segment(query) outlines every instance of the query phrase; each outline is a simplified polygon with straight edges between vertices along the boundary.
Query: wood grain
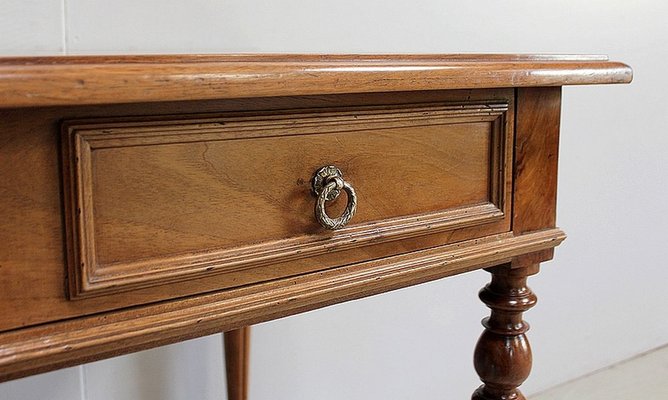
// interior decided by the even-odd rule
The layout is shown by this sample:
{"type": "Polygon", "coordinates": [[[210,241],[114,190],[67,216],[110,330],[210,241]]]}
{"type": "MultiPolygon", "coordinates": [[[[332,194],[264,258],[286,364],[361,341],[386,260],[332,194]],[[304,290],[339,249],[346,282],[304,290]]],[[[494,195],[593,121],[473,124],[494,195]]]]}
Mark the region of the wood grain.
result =
{"type": "Polygon", "coordinates": [[[425,282],[476,269],[506,263],[518,255],[538,251],[559,245],[565,236],[561,230],[553,229],[516,236],[508,233],[343,267],[190,298],[112,312],[11,331],[0,334],[0,381],[6,380],[144,349],[237,328],[342,302],[425,282]]]}
{"type": "MultiPolygon", "coordinates": [[[[556,227],[557,180],[561,99],[561,88],[519,88],[517,92],[517,105],[513,191],[513,231],[518,234],[531,231],[556,227]]],[[[538,254],[524,255],[513,261],[513,265],[519,267],[534,264],[551,259],[553,255],[553,250],[547,250],[538,254]]]]}
{"type": "MultiPolygon", "coordinates": [[[[271,279],[279,273],[283,276],[293,276],[315,267],[325,269],[363,259],[379,258],[385,255],[405,253],[473,237],[481,237],[510,229],[510,200],[512,176],[508,176],[503,209],[506,218],[488,224],[466,227],[386,242],[371,242],[363,247],[337,251],[337,258],[327,254],[260,266],[247,270],[172,282],[165,285],[134,289],[117,296],[99,296],[72,301],[68,300],[67,264],[74,257],[66,254],[67,231],[63,211],[66,207],[64,186],[60,182],[60,124],[64,120],[104,119],[111,123],[126,122],[155,121],[160,115],[172,120],[175,115],[195,119],[223,113],[264,112],[272,110],[279,114],[291,110],[318,109],[323,111],[337,107],[398,106],[403,104],[483,102],[507,103],[511,106],[507,114],[505,131],[512,131],[514,123],[514,91],[505,89],[492,90],[436,91],[381,94],[342,95],[163,103],[0,110],[0,170],[4,173],[0,185],[0,269],[0,331],[175,298],[214,291],[250,280],[257,281],[271,279]]],[[[512,141],[507,144],[506,154],[512,154],[512,141]]],[[[392,229],[391,225],[381,225],[377,228],[392,229]]]]}
{"type": "Polygon", "coordinates": [[[0,62],[0,107],[23,107],[193,100],[348,93],[386,92],[390,91],[555,86],[584,84],[627,83],[632,80],[632,71],[627,65],[594,57],[570,57],[473,56],[461,58],[435,55],[417,56],[337,56],[329,57],[307,56],[220,56],[187,57],[171,56],[98,59],[84,59],[76,57],[70,61],[62,57],[29,62],[24,59],[10,59],[0,62]]]}
{"type": "Polygon", "coordinates": [[[480,298],[491,310],[491,316],[482,320],[485,330],[479,339],[474,354],[474,367],[484,384],[473,393],[472,400],[526,400],[518,388],[528,378],[532,364],[532,353],[526,334],[530,326],[522,318],[523,313],[535,305],[537,298],[526,284],[527,277],[538,272],[539,268],[538,263],[529,267],[512,269],[509,265],[501,265],[487,270],[492,274],[492,281],[480,291],[480,298]]]}
{"type": "MultiPolygon", "coordinates": [[[[512,143],[512,130],[506,129],[507,103],[432,105],[330,110],[323,112],[230,116],[190,120],[168,119],[130,123],[85,121],[66,123],[64,130],[65,189],[67,194],[73,257],[71,267],[72,297],[98,295],[196,277],[242,270],[369,245],[506,220],[503,204],[511,166],[507,143],[512,143]],[[323,165],[338,165],[359,194],[359,211],[349,226],[332,233],[321,228],[313,216],[314,199],[309,185],[313,172],[323,165]],[[396,202],[395,198],[411,198],[410,202],[396,202]]],[[[334,201],[332,214],[339,214],[345,202],[334,201]]]]}
{"type": "MultiPolygon", "coordinates": [[[[522,399],[517,388],[529,373],[531,355],[521,314],[536,301],[524,281],[566,236],[554,225],[561,85],[631,82],[631,68],[601,56],[505,55],[240,55],[215,55],[3,58],[0,62],[0,270],[0,380],[7,380],[249,325],[489,266],[493,281],[480,295],[493,311],[476,351],[476,368],[485,384],[473,395],[480,400],[522,399]],[[310,218],[308,179],[318,166],[337,163],[358,191],[360,209],[351,225],[338,232],[323,232],[310,218]]],[[[228,335],[238,351],[230,351],[235,395],[244,397],[247,336],[240,330],[228,335]]]]}
{"type": "Polygon", "coordinates": [[[554,227],[556,219],[556,203],[561,93],[561,88],[532,88],[528,89],[518,89],[518,98],[515,144],[513,229],[517,234],[539,229],[554,227]]]}

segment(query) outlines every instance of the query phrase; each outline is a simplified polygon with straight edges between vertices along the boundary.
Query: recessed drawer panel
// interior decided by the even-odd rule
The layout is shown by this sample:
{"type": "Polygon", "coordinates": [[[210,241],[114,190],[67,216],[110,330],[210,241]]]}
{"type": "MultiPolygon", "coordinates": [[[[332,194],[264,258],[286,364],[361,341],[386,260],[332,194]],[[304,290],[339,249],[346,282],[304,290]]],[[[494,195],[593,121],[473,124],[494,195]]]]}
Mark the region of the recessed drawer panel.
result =
{"type": "MultiPolygon", "coordinates": [[[[499,101],[479,104],[427,104],[243,114],[229,114],[192,118],[178,117],[113,121],[67,121],[64,126],[64,161],[71,298],[99,295],[208,276],[229,274],[229,286],[286,276],[278,266],[299,259],[303,272],[336,266],[338,255],[351,251],[340,263],[348,263],[381,256],[373,246],[386,242],[414,240],[431,235],[459,231],[465,233],[441,237],[441,241],[470,239],[481,232],[465,228],[491,226],[486,235],[509,230],[507,197],[511,185],[509,145],[513,134],[508,117],[509,103],[499,101]],[[313,213],[316,201],[311,184],[315,171],[328,164],[338,167],[356,194],[357,211],[344,227],[332,231],[321,226],[313,213]],[[244,280],[240,271],[264,271],[244,280]]],[[[345,211],[347,194],[327,203],[326,212],[334,218],[345,211]]]]}

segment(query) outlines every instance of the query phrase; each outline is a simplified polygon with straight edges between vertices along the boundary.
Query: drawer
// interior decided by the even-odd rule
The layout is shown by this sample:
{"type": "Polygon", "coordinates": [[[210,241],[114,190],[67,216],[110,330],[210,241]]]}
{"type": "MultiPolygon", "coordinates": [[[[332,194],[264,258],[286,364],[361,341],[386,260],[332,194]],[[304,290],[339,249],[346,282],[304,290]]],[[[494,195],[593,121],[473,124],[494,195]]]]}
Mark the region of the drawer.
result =
{"type": "MultiPolygon", "coordinates": [[[[230,287],[324,269],[510,230],[509,205],[512,174],[512,100],[427,103],[188,116],[169,116],[98,120],[72,120],[63,122],[63,163],[70,298],[105,296],[141,288],[215,276],[217,287],[230,287]],[[316,217],[312,177],[323,166],[336,166],[355,193],[356,211],[346,225],[334,230],[322,226],[316,217]]],[[[344,190],[336,199],[325,202],[325,212],[333,218],[346,212],[352,192],[344,190]]]]}

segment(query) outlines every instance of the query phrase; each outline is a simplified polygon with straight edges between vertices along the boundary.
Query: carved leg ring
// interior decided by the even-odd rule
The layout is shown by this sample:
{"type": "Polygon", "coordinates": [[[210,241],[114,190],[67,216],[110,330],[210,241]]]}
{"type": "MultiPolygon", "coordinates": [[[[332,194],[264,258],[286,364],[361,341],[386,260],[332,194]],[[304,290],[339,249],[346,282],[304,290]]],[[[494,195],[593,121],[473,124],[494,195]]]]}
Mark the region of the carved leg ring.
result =
{"type": "Polygon", "coordinates": [[[512,269],[508,264],[487,269],[492,275],[492,280],[479,292],[479,297],[491,310],[490,317],[485,318],[482,323],[485,329],[477,343],[474,355],[474,366],[483,383],[473,394],[472,400],[526,400],[518,388],[528,377],[531,369],[532,359],[531,349],[525,333],[530,327],[522,318],[522,313],[534,306],[537,300],[535,295],[526,285],[527,276],[538,273],[538,264],[529,267],[512,269]]]}

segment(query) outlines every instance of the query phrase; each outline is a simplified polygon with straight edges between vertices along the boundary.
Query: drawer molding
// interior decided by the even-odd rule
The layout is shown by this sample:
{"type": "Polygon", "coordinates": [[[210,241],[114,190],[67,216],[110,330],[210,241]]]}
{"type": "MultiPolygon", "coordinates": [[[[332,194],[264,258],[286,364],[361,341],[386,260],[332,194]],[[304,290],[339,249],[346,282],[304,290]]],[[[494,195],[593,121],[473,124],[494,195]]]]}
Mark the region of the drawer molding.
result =
{"type": "Polygon", "coordinates": [[[458,243],[291,278],[287,278],[189,299],[112,312],[13,331],[0,334],[0,381],[18,378],[23,376],[150,348],[249,325],[433,280],[481,268],[512,261],[515,256],[555,248],[567,237],[561,229],[547,229],[518,236],[508,233],[458,243]]]}
{"type": "MultiPolygon", "coordinates": [[[[92,269],[87,277],[87,286],[84,290],[101,294],[178,281],[188,278],[193,279],[215,273],[226,273],[250,269],[260,266],[341,251],[371,243],[380,243],[391,240],[398,240],[423,235],[427,232],[434,233],[484,224],[500,220],[505,216],[494,204],[488,203],[476,206],[418,216],[383,221],[341,229],[325,237],[311,237],[307,236],[234,249],[190,254],[125,263],[119,263],[92,269]]],[[[88,265],[93,265],[94,259],[89,261],[88,265]]]]}
{"type": "Polygon", "coordinates": [[[510,180],[506,120],[509,104],[498,100],[473,104],[429,104],[333,109],[323,112],[306,111],[290,112],[244,113],[204,118],[177,119],[173,117],[148,118],[128,121],[68,121],[63,124],[63,150],[65,199],[67,219],[70,295],[71,299],[103,295],[237,271],[361,247],[369,245],[502,221],[508,214],[504,203],[510,180]],[[388,128],[472,123],[487,122],[491,124],[490,175],[489,201],[445,210],[356,224],[338,231],[311,234],[231,248],[215,249],[101,264],[96,256],[94,171],[93,153],[100,150],[111,151],[117,148],[221,141],[292,135],[304,135],[388,128]]]}

